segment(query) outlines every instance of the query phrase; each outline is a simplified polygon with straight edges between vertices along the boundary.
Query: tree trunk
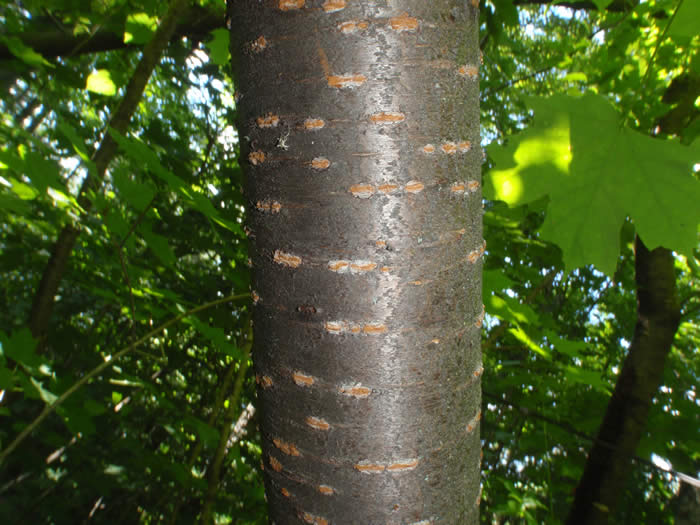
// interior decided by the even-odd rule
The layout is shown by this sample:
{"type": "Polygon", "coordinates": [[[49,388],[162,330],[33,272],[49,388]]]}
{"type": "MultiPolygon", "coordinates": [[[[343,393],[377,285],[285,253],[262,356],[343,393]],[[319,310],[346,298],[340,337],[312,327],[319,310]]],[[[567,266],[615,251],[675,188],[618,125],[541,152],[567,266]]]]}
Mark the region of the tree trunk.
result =
{"type": "Polygon", "coordinates": [[[478,522],[480,445],[479,440],[481,358],[480,354],[482,241],[478,89],[478,8],[462,0],[354,0],[232,0],[230,8],[241,142],[241,162],[247,172],[255,326],[254,362],[261,410],[265,482],[272,524],[470,524],[478,522]]]}
{"type": "Polygon", "coordinates": [[[675,512],[675,525],[697,525],[700,521],[700,488],[687,483],[681,482],[678,493],[675,499],[674,503],[676,507],[675,512]]]}
{"type": "Polygon", "coordinates": [[[633,339],[598,434],[589,454],[583,475],[576,489],[575,498],[567,519],[567,525],[604,525],[613,513],[625,487],[635,452],[646,428],[648,415],[654,395],[657,391],[662,380],[665,360],[670,351],[680,320],[680,309],[676,288],[676,279],[673,254],[662,246],[650,252],[638,236],[635,243],[635,262],[638,306],[638,316],[633,339]]]}

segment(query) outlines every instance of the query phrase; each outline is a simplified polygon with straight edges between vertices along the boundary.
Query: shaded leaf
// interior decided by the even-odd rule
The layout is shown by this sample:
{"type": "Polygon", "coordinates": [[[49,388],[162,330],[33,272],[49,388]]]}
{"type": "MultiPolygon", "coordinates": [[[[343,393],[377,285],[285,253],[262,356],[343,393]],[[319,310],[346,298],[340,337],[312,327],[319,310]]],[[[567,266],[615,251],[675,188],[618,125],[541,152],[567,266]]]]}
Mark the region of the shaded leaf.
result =
{"type": "Polygon", "coordinates": [[[668,30],[669,37],[678,37],[690,39],[696,35],[700,34],[700,3],[696,0],[685,0],[679,7],[673,20],[668,30]]]}
{"type": "Polygon", "coordinates": [[[209,49],[209,55],[212,61],[219,66],[223,66],[229,63],[231,58],[229,49],[230,41],[230,34],[229,30],[223,28],[212,31],[213,38],[207,42],[207,46],[209,49]]]}
{"type": "Polygon", "coordinates": [[[37,370],[43,363],[42,359],[35,353],[37,342],[32,336],[30,330],[26,327],[17,331],[2,341],[2,349],[5,356],[31,369],[37,370]]]}
{"type": "Polygon", "coordinates": [[[142,234],[150,250],[166,265],[170,266],[174,264],[176,260],[176,257],[173,251],[170,247],[166,238],[162,236],[149,231],[142,231],[142,234]]]}
{"type": "Polygon", "coordinates": [[[12,388],[14,383],[13,379],[13,375],[12,371],[4,366],[5,365],[0,364],[0,390],[7,390],[12,388]]]}
{"type": "Polygon", "coordinates": [[[193,428],[199,437],[207,447],[214,447],[218,444],[219,436],[218,430],[205,422],[191,415],[184,416],[184,423],[193,428]]]}

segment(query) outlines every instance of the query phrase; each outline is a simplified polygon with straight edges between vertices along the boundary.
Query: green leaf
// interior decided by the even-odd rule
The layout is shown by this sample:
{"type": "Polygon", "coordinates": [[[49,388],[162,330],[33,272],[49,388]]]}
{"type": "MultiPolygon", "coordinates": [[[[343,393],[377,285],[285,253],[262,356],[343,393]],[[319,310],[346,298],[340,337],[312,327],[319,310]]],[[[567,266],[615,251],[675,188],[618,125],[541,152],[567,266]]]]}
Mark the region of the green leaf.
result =
{"type": "Polygon", "coordinates": [[[43,363],[42,359],[36,355],[35,350],[38,342],[33,338],[28,328],[24,328],[15,332],[6,339],[2,341],[2,349],[5,356],[31,369],[37,370],[43,363]]]}
{"type": "Polygon", "coordinates": [[[600,11],[604,10],[611,4],[613,0],[592,0],[593,2],[600,11]]]}
{"type": "Polygon", "coordinates": [[[691,176],[694,164],[700,160],[700,142],[685,147],[676,141],[655,139],[622,127],[615,111],[603,97],[589,94],[579,98],[558,95],[548,99],[532,98],[531,104],[535,112],[535,124],[515,137],[504,147],[492,145],[488,151],[496,165],[485,182],[486,198],[503,200],[513,207],[548,195],[550,200],[541,235],[561,247],[566,267],[572,268],[593,264],[608,275],[613,276],[619,251],[619,232],[625,218],[629,216],[634,222],[637,232],[650,249],[661,246],[690,255],[697,244],[697,227],[700,222],[700,183],[691,176]]]}
{"type": "Polygon", "coordinates": [[[100,403],[92,399],[88,398],[83,402],[83,406],[87,414],[94,416],[100,415],[106,412],[107,409],[104,403],[100,403]]]}
{"type": "Polygon", "coordinates": [[[185,322],[194,326],[197,330],[199,332],[210,340],[214,345],[215,350],[222,352],[236,359],[241,359],[243,355],[242,351],[236,345],[231,343],[223,329],[203,322],[195,317],[190,317],[185,322]]]}
{"type": "Polygon", "coordinates": [[[128,156],[138,164],[148,168],[156,175],[168,184],[171,190],[178,191],[186,185],[183,180],[178,177],[162,165],[157,155],[148,146],[138,139],[131,137],[127,137],[110,128],[108,131],[110,134],[128,156]]]}
{"type": "Polygon", "coordinates": [[[696,35],[700,34],[700,3],[696,0],[684,0],[679,7],[673,20],[667,32],[671,37],[692,38],[696,35]]]}
{"type": "Polygon", "coordinates": [[[111,74],[108,70],[100,69],[90,74],[87,79],[86,88],[89,91],[104,95],[111,96],[116,94],[117,89],[112,79],[111,74]]]}
{"type": "Polygon", "coordinates": [[[24,159],[10,150],[0,150],[0,163],[2,163],[0,168],[5,169],[9,168],[20,174],[24,172],[25,166],[24,159]]]}
{"type": "Polygon", "coordinates": [[[37,67],[45,66],[54,67],[51,63],[47,61],[44,57],[25,44],[17,37],[0,36],[0,42],[4,43],[12,54],[30,66],[37,67]]]}
{"type": "Polygon", "coordinates": [[[211,32],[213,38],[207,42],[207,46],[209,49],[209,54],[211,61],[220,66],[227,65],[230,61],[230,53],[229,49],[230,41],[230,34],[229,30],[221,28],[223,29],[217,29],[211,32]]]}
{"type": "Polygon", "coordinates": [[[158,18],[150,16],[146,13],[133,13],[128,15],[125,25],[124,38],[123,43],[140,45],[150,41],[158,26],[158,18]]]}
{"type": "Polygon", "coordinates": [[[30,381],[37,391],[40,397],[46,404],[51,404],[59,397],[52,393],[48,390],[44,388],[43,384],[37,380],[34,377],[30,377],[30,381]]]}
{"type": "Polygon", "coordinates": [[[503,298],[495,295],[484,296],[484,301],[487,313],[508,321],[515,323],[537,324],[538,320],[538,316],[529,306],[521,304],[517,298],[507,297],[503,298]]]}
{"type": "Polygon", "coordinates": [[[53,188],[60,191],[65,189],[61,176],[61,171],[59,165],[54,161],[34,151],[28,151],[23,154],[24,166],[24,175],[28,176],[39,194],[45,193],[48,189],[53,188]]]}
{"type": "Polygon", "coordinates": [[[11,370],[0,364],[0,390],[8,390],[12,388],[14,384],[13,377],[13,373],[11,370]]]}
{"type": "Polygon", "coordinates": [[[94,163],[91,159],[84,142],[73,127],[62,121],[57,121],[57,127],[64,136],[69,140],[84,163],[94,172],[94,163]]]}
{"type": "Polygon", "coordinates": [[[513,0],[493,0],[496,11],[496,18],[495,22],[510,27],[516,27],[519,23],[519,19],[517,7],[514,5],[513,0]]]}
{"type": "Polygon", "coordinates": [[[170,266],[174,264],[176,260],[176,257],[173,251],[170,247],[166,238],[162,236],[142,229],[142,234],[149,248],[165,265],[170,266]]]}
{"type": "Polygon", "coordinates": [[[142,211],[151,201],[155,195],[156,191],[150,182],[144,181],[138,181],[132,180],[132,174],[130,170],[124,169],[115,169],[112,176],[113,181],[120,194],[127,203],[138,211],[142,211]]]}
{"type": "Polygon", "coordinates": [[[570,381],[590,386],[600,391],[610,395],[610,389],[608,383],[602,379],[601,373],[596,371],[584,369],[578,366],[566,365],[568,366],[561,367],[568,382],[570,381]]]}
{"type": "Polygon", "coordinates": [[[514,284],[514,282],[506,276],[502,270],[487,270],[483,272],[482,283],[483,293],[485,297],[490,296],[492,292],[499,292],[511,288],[514,284]]]}
{"type": "Polygon", "coordinates": [[[203,421],[191,415],[187,415],[183,418],[185,424],[192,427],[206,446],[210,447],[214,447],[218,444],[219,436],[219,431],[215,428],[203,421]]]}
{"type": "Polygon", "coordinates": [[[573,341],[562,338],[552,332],[547,332],[546,335],[548,340],[555,346],[556,350],[570,357],[580,357],[583,351],[587,349],[589,345],[583,341],[573,341]]]}
{"type": "Polygon", "coordinates": [[[20,215],[27,215],[31,213],[31,207],[24,201],[12,195],[8,195],[0,194],[0,211],[5,212],[11,212],[20,215]]]}
{"type": "Polygon", "coordinates": [[[87,436],[95,434],[97,429],[91,419],[81,407],[75,406],[75,400],[71,403],[70,401],[57,407],[56,411],[64,420],[64,422],[70,431],[74,434],[82,433],[87,436]]]}
{"type": "Polygon", "coordinates": [[[12,191],[22,200],[34,200],[39,194],[38,190],[32,186],[16,179],[12,177],[8,179],[12,186],[11,187],[12,191]]]}
{"type": "Polygon", "coordinates": [[[528,348],[542,357],[550,361],[551,361],[552,357],[551,351],[545,348],[543,348],[530,338],[528,334],[520,327],[514,327],[509,329],[509,332],[528,348]]]}

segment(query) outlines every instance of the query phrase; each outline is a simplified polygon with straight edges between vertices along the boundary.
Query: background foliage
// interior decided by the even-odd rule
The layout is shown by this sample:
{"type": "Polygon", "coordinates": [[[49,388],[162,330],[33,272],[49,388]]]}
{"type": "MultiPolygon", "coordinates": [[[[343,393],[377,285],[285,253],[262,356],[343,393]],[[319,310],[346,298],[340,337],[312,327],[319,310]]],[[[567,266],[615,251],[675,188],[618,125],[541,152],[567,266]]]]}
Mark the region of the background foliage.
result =
{"type": "MultiPolygon", "coordinates": [[[[86,381],[8,455],[0,467],[0,522],[14,523],[194,523],[213,508],[216,523],[266,523],[254,405],[254,379],[248,371],[249,327],[247,254],[241,172],[236,160],[235,100],[228,68],[228,38],[222,1],[193,1],[150,79],[126,134],[114,134],[120,149],[102,185],[90,194],[89,212],[76,200],[81,183],[94,168],[93,155],[168,2],[157,0],[9,1],[0,6],[0,295],[0,455],[45,408],[78,381],[86,381]],[[62,281],[46,340],[36,340],[27,326],[32,302],[56,238],[64,225],[76,225],[81,232],[62,281]],[[115,360],[117,354],[165,322],[205,302],[231,298],[175,322],[115,360]]],[[[482,129],[487,144],[485,230],[488,247],[484,279],[484,462],[482,518],[485,523],[556,523],[563,520],[634,331],[636,304],[632,246],[636,231],[651,248],[659,244],[674,250],[683,319],[659,389],[615,523],[672,523],[677,479],[650,462],[657,456],[693,477],[700,471],[700,402],[698,398],[700,322],[699,186],[693,164],[700,161],[700,36],[700,3],[687,0],[593,0],[556,8],[540,1],[487,0],[482,6],[482,129]]]]}

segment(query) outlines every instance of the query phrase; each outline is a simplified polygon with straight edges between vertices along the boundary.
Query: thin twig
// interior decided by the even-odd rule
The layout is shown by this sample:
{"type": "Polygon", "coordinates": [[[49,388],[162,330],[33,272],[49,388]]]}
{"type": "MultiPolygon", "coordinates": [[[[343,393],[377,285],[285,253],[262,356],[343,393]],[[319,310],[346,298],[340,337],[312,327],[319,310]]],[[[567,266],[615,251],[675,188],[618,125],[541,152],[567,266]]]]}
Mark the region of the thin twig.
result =
{"type": "Polygon", "coordinates": [[[129,230],[119,244],[119,248],[122,249],[130,236],[141,223],[143,220],[158,196],[157,192],[152,199],[140,213],[136,220],[134,221],[129,230]]]}
{"type": "Polygon", "coordinates": [[[136,327],[135,299],[134,301],[133,289],[130,280],[122,248],[112,237],[111,240],[114,247],[120,262],[122,273],[124,277],[125,283],[127,286],[130,302],[131,313],[132,319],[132,327],[136,327]]]}

